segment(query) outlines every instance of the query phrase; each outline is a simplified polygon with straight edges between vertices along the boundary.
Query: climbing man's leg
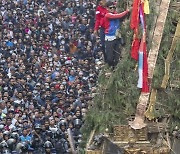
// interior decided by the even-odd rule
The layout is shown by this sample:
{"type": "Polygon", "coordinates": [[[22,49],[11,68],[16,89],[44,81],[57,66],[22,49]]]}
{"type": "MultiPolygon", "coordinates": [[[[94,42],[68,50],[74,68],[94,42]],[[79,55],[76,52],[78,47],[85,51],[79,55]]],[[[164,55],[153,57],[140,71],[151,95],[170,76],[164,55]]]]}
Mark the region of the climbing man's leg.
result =
{"type": "Polygon", "coordinates": [[[114,47],[113,45],[114,53],[114,65],[115,67],[118,63],[120,58],[121,53],[120,44],[120,40],[118,39],[116,40],[114,40],[114,47]]]}
{"type": "Polygon", "coordinates": [[[113,45],[114,41],[105,41],[105,51],[107,58],[107,62],[109,66],[113,66],[113,62],[114,64],[113,60],[114,61],[113,51],[114,53],[112,46],[113,48],[113,45]]]}

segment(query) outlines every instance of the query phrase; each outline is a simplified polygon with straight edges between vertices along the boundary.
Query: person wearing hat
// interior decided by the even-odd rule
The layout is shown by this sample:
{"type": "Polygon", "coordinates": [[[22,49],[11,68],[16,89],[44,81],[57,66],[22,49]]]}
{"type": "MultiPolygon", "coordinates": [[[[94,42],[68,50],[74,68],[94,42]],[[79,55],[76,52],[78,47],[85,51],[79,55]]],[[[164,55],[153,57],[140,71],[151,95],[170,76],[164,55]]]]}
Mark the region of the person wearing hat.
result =
{"type": "Polygon", "coordinates": [[[32,139],[32,147],[34,150],[34,152],[38,153],[42,153],[43,148],[42,150],[43,142],[45,138],[42,132],[42,129],[40,124],[36,124],[34,127],[34,129],[32,133],[33,134],[32,139]]]}
{"type": "MultiPolygon", "coordinates": [[[[45,154],[52,154],[53,146],[53,145],[50,141],[46,141],[43,146],[44,148],[45,154]]],[[[55,154],[55,153],[54,152],[54,154],[55,154]]]]}
{"type": "Polygon", "coordinates": [[[74,129],[72,130],[74,139],[76,143],[76,147],[79,143],[80,138],[81,140],[82,135],[80,131],[80,128],[82,124],[82,120],[77,118],[75,119],[74,120],[74,129]]]}

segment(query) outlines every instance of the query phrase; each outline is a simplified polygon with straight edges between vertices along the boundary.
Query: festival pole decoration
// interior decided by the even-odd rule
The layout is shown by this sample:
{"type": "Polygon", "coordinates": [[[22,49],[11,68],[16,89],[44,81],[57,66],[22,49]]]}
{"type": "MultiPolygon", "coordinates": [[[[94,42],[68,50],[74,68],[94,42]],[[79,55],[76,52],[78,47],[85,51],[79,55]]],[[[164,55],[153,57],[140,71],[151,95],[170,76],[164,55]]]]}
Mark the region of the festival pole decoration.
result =
{"type": "Polygon", "coordinates": [[[134,31],[134,34],[133,39],[131,53],[131,57],[137,61],[138,59],[139,42],[138,34],[139,20],[139,10],[140,0],[134,0],[133,5],[131,19],[130,25],[131,29],[135,30],[134,31]]]}
{"type": "Polygon", "coordinates": [[[147,95],[149,95],[149,91],[148,74],[148,66],[147,57],[146,38],[146,30],[145,17],[145,13],[148,13],[149,15],[149,10],[148,5],[149,7],[148,1],[146,1],[146,5],[143,0],[134,0],[133,3],[133,5],[131,19],[130,26],[132,30],[133,28],[134,33],[131,51],[131,57],[137,61],[138,61],[138,71],[139,77],[137,87],[140,88],[141,88],[141,94],[142,94],[139,99],[140,103],[137,106],[135,120],[131,122],[129,122],[129,124],[132,128],[137,129],[145,127],[146,125],[144,122],[144,113],[145,113],[148,100],[146,99],[148,98],[147,95]],[[138,25],[141,25],[142,29],[142,33],[139,32],[140,26],[138,25]],[[139,35],[142,34],[141,39],[139,39],[139,35]]]}
{"type": "Polygon", "coordinates": [[[133,4],[131,20],[130,26],[132,30],[133,28],[134,33],[131,52],[131,57],[137,61],[138,61],[138,70],[139,76],[137,88],[138,87],[139,89],[140,87],[142,92],[149,92],[148,75],[148,69],[146,45],[146,30],[145,17],[144,13],[149,13],[149,8],[148,0],[143,1],[141,0],[134,0],[133,4]],[[138,37],[139,35],[139,23],[141,24],[142,30],[142,36],[140,41],[138,37]]]}
{"type": "MultiPolygon", "coordinates": [[[[142,73],[143,75],[143,77],[139,77],[139,81],[138,85],[139,87],[142,86],[141,94],[139,98],[139,102],[137,105],[135,117],[134,121],[128,123],[133,129],[141,129],[147,125],[144,122],[145,117],[145,113],[149,98],[150,94],[149,90],[149,86],[147,87],[148,79],[151,80],[152,80],[156,63],[159,50],[163,32],[164,27],[167,15],[170,2],[170,0],[162,0],[161,4],[160,5],[159,14],[156,22],[156,26],[154,32],[152,45],[148,55],[148,59],[147,60],[146,51],[146,43],[145,39],[146,33],[143,33],[144,38],[141,40],[140,46],[138,52],[137,50],[133,53],[137,52],[141,54],[140,52],[142,52],[142,46],[141,44],[143,39],[144,39],[144,43],[143,50],[144,54],[143,55],[143,59],[142,57],[138,56],[142,59],[137,59],[140,60],[141,60],[141,65],[143,62],[143,67],[139,65],[139,75],[143,69],[142,73]],[[149,67],[144,63],[148,61],[148,66],[149,67]],[[148,75],[147,77],[146,79],[146,75],[148,75]],[[145,69],[146,67],[148,68],[146,69],[145,69]],[[144,71],[146,71],[147,72],[143,72],[144,71]],[[142,79],[143,81],[140,80],[142,79]],[[147,78],[147,82],[146,80],[147,78]]],[[[138,7],[132,8],[139,11],[133,11],[140,13],[137,15],[138,19],[136,21],[139,19],[141,23],[143,29],[143,25],[145,29],[146,31],[146,28],[145,23],[144,26],[142,22],[142,21],[146,21],[142,18],[144,15],[144,13],[149,13],[148,4],[147,2],[138,0],[134,0],[134,2],[139,2],[137,6],[138,7]],[[142,9],[142,13],[141,11],[140,9],[142,9]]],[[[131,27],[133,24],[133,20],[131,20],[131,27]]],[[[132,13],[132,17],[136,15],[133,15],[132,13]]]]}

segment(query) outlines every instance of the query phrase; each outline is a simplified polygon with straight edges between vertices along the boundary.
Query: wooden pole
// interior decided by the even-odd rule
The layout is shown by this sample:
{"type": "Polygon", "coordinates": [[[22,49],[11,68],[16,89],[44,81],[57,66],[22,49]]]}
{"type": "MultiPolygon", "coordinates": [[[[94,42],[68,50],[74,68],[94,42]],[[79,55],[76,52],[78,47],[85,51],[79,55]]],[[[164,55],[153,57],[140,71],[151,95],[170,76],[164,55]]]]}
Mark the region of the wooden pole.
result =
{"type": "Polygon", "coordinates": [[[165,74],[162,81],[161,87],[165,89],[167,86],[170,75],[169,76],[170,72],[170,64],[172,60],[173,55],[177,44],[180,39],[180,19],[179,19],[176,29],[176,31],[172,42],[171,47],[165,60],[165,74]]]}
{"type": "Polygon", "coordinates": [[[75,142],[73,138],[72,133],[70,128],[67,129],[68,139],[70,146],[72,154],[77,154],[76,150],[75,149],[75,145],[74,144],[75,142]]]}

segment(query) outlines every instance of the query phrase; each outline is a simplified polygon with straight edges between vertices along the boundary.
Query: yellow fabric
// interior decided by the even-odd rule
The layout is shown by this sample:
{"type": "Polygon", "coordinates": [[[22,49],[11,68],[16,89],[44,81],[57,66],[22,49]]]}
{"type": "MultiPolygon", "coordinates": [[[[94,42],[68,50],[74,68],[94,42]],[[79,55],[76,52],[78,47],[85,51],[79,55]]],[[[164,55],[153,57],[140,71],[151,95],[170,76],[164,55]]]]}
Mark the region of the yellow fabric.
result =
{"type": "Polygon", "coordinates": [[[150,14],[149,5],[149,1],[148,0],[144,0],[144,13],[146,14],[150,14]]]}

